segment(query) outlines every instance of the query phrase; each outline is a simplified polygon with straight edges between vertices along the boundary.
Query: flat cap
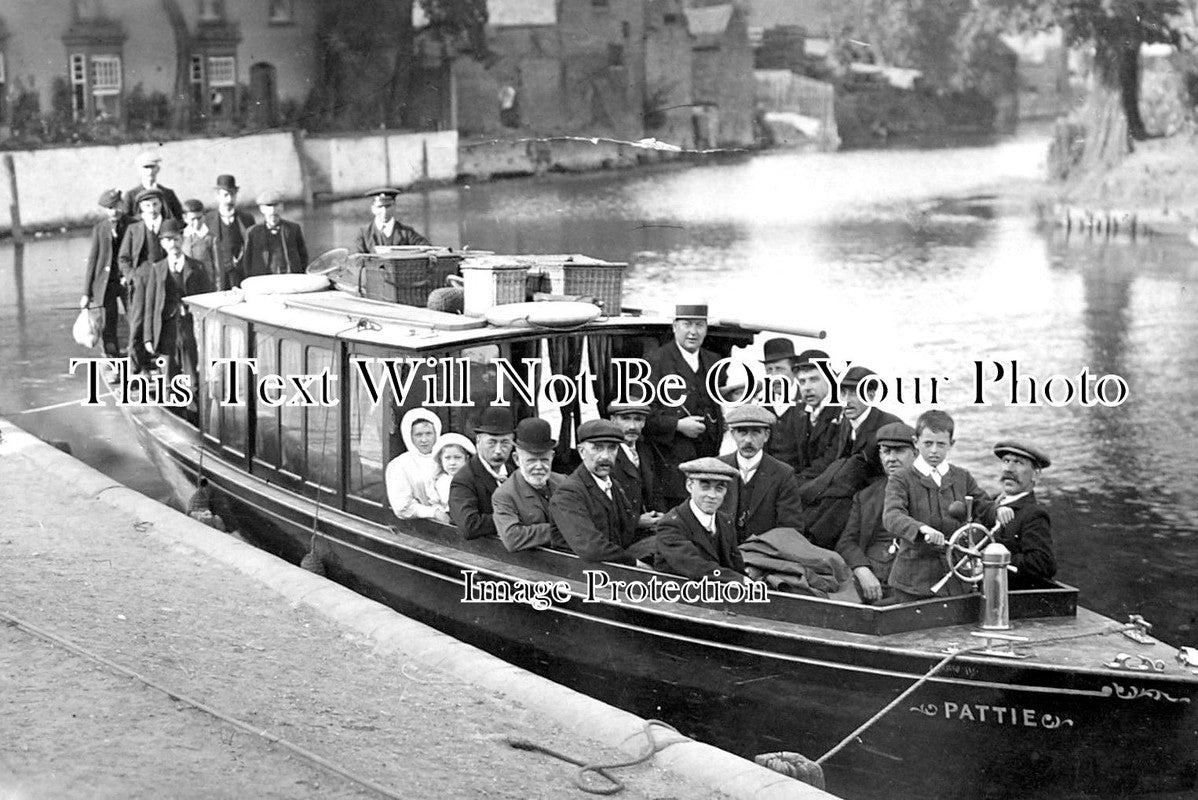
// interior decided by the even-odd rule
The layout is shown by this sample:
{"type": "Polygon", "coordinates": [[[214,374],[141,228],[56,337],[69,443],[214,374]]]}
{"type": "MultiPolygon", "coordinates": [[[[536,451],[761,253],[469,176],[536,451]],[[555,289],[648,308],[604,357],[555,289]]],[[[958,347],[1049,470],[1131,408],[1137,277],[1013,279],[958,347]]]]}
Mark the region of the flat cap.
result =
{"type": "Polygon", "coordinates": [[[202,213],[204,210],[204,205],[199,199],[187,199],[182,205],[185,212],[202,213]]]}
{"type": "Polygon", "coordinates": [[[601,443],[605,442],[618,444],[624,442],[624,435],[619,426],[609,420],[599,419],[585,422],[577,428],[577,443],[590,442],[601,443]]]}
{"type": "Polygon", "coordinates": [[[544,453],[553,450],[557,443],[552,437],[552,431],[551,424],[546,420],[535,417],[529,417],[520,421],[516,427],[515,446],[531,453],[544,453]]]}
{"type": "Polygon", "coordinates": [[[651,407],[647,404],[618,403],[612,400],[607,407],[608,417],[623,414],[637,414],[648,417],[651,412],[651,407]]]}
{"type": "Polygon", "coordinates": [[[488,406],[483,412],[474,427],[475,433],[484,433],[494,435],[505,435],[514,433],[512,414],[507,408],[488,406]]]}
{"type": "Polygon", "coordinates": [[[679,464],[679,469],[685,474],[687,478],[700,479],[730,481],[735,480],[739,475],[738,470],[714,457],[704,457],[679,464]]]}
{"type": "Polygon", "coordinates": [[[810,349],[804,351],[797,356],[796,367],[809,366],[814,366],[812,362],[816,360],[828,360],[829,356],[826,352],[816,349],[810,349]]]}
{"type": "Polygon", "coordinates": [[[840,378],[839,385],[849,387],[855,386],[868,376],[877,374],[873,370],[862,366],[855,366],[847,370],[845,374],[840,378]]]}
{"type": "Polygon", "coordinates": [[[143,151],[136,156],[134,160],[135,166],[139,168],[151,165],[160,165],[162,161],[161,157],[157,152],[151,151],[143,151]]]}
{"type": "Polygon", "coordinates": [[[180,221],[173,219],[164,219],[159,226],[158,238],[170,237],[181,237],[183,233],[184,227],[180,221]]]}
{"type": "Polygon", "coordinates": [[[145,200],[154,199],[163,200],[163,194],[160,189],[156,188],[143,189],[136,194],[135,199],[135,203],[139,204],[145,200]]]}
{"type": "Polygon", "coordinates": [[[122,194],[120,190],[116,189],[106,189],[99,197],[98,203],[101,207],[110,209],[118,207],[122,201],[122,194]]]}
{"type": "Polygon", "coordinates": [[[678,304],[675,308],[674,319],[707,319],[708,313],[708,306],[705,304],[678,304]]]}
{"type": "Polygon", "coordinates": [[[267,190],[260,193],[256,199],[256,204],[260,206],[272,206],[277,205],[282,201],[282,197],[281,193],[275,190],[267,190]]]}
{"type": "Polygon", "coordinates": [[[902,422],[894,422],[883,425],[878,429],[875,437],[877,444],[900,445],[914,446],[916,431],[910,426],[902,422]]]}
{"type": "Polygon", "coordinates": [[[726,413],[725,418],[728,428],[753,427],[771,428],[776,421],[776,417],[771,411],[756,404],[749,403],[737,406],[726,413]]]}
{"type": "Polygon", "coordinates": [[[995,455],[1000,458],[1008,454],[1022,457],[1028,459],[1038,469],[1043,469],[1051,466],[1051,461],[1043,451],[1027,443],[1010,440],[997,442],[994,448],[995,455]]]}

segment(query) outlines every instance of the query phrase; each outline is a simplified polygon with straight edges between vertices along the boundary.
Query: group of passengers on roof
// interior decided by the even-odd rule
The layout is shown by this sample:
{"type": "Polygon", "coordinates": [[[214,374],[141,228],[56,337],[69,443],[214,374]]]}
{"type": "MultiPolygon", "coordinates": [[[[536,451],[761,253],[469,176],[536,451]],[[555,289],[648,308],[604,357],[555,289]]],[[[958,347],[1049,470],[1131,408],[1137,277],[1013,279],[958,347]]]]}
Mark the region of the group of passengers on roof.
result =
{"type": "Polygon", "coordinates": [[[914,427],[861,399],[856,388],[872,370],[853,366],[840,379],[841,406],[830,405],[830,385],[816,363],[829,357],[818,349],[797,353],[790,339],[772,338],[764,344],[764,370],[794,382],[797,404],[745,403],[725,412],[702,388],[718,357],[702,347],[707,331],[706,306],[677,306],[672,341],[646,356],[654,375],[679,374],[687,385],[681,406],[608,404],[606,418],[583,422],[574,435],[581,464],[567,476],[552,471],[558,444],[549,421],[532,416],[516,423],[507,408],[487,407],[473,427],[474,439],[441,429],[441,420],[425,409],[408,410],[400,425],[406,449],[386,469],[387,496],[397,517],[451,521],[467,540],[496,535],[510,552],[541,546],[575,553],[584,560],[650,567],[691,579],[766,580],[774,587],[879,605],[966,593],[969,586],[954,577],[946,581],[945,539],[964,522],[959,510],[971,496],[973,520],[998,529],[995,538],[1011,551],[1012,589],[1033,588],[1052,578],[1056,571],[1048,513],[1034,496],[1035,481],[1051,461],[1039,448],[1025,442],[1001,441],[992,448],[1000,463],[1001,493],[990,498],[966,470],[947,461],[956,436],[952,416],[936,409],[922,413],[914,427]],[[718,454],[727,429],[733,452],[718,454]]]}

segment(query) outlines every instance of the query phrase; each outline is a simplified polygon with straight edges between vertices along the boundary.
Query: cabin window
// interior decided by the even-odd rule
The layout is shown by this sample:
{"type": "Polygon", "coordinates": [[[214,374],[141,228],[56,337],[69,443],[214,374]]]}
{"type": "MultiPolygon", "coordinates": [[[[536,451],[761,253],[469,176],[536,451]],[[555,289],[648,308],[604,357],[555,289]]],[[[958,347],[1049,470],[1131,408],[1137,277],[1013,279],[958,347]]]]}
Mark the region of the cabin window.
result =
{"type": "MultiPolygon", "coordinates": [[[[308,481],[326,487],[340,487],[339,450],[340,409],[336,406],[320,404],[305,407],[307,443],[307,471],[304,475],[308,481]]],[[[323,347],[308,346],[306,356],[306,368],[303,372],[308,375],[335,374],[332,351],[323,347]]],[[[311,384],[315,396],[318,379],[311,384]]]]}
{"type": "Polygon", "coordinates": [[[350,455],[349,459],[348,492],[380,504],[385,501],[383,433],[383,423],[388,402],[384,400],[374,404],[363,382],[351,371],[350,377],[348,418],[350,455]]]}
{"type": "MultiPolygon", "coordinates": [[[[464,349],[453,355],[455,374],[459,368],[458,359],[466,359],[466,367],[469,372],[470,395],[468,399],[470,407],[450,407],[450,426],[448,430],[468,435],[473,437],[475,424],[484,409],[488,407],[496,396],[497,382],[495,360],[501,356],[498,345],[489,344],[464,349]]],[[[447,404],[447,397],[425,399],[430,406],[447,404]]],[[[455,388],[456,381],[451,381],[449,387],[444,387],[445,381],[438,381],[438,386],[444,389],[455,388]]]]}
{"type": "MultiPolygon", "coordinates": [[[[254,451],[258,459],[277,467],[280,462],[279,407],[267,405],[259,401],[256,408],[255,446],[254,451]]],[[[280,374],[278,367],[278,343],[274,336],[258,333],[255,337],[255,351],[258,362],[258,372],[259,376],[280,374]]]]}
{"type": "MultiPolygon", "coordinates": [[[[295,405],[284,405],[279,408],[279,425],[281,445],[281,467],[297,476],[303,474],[305,453],[303,428],[304,424],[303,408],[295,405]]],[[[279,344],[279,375],[300,375],[304,373],[302,346],[297,342],[283,339],[279,344]]]]}
{"type": "MultiPolygon", "coordinates": [[[[230,367],[237,370],[236,391],[232,398],[233,402],[220,406],[220,424],[219,439],[224,446],[239,454],[244,454],[248,435],[248,421],[247,388],[252,376],[246,365],[230,367]]],[[[238,327],[224,326],[225,344],[223,350],[225,357],[245,359],[246,355],[246,340],[244,332],[238,327]]]]}

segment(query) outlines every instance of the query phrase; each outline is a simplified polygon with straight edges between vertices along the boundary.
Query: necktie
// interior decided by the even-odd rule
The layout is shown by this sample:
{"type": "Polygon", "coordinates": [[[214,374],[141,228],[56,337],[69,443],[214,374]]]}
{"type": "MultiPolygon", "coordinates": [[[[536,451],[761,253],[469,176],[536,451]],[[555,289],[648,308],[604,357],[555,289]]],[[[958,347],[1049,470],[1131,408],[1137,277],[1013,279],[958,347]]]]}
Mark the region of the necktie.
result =
{"type": "Polygon", "coordinates": [[[942,484],[942,476],[938,471],[934,469],[931,474],[932,479],[939,488],[942,484]]]}
{"type": "Polygon", "coordinates": [[[634,466],[639,468],[639,455],[635,449],[629,448],[626,452],[634,466]]]}

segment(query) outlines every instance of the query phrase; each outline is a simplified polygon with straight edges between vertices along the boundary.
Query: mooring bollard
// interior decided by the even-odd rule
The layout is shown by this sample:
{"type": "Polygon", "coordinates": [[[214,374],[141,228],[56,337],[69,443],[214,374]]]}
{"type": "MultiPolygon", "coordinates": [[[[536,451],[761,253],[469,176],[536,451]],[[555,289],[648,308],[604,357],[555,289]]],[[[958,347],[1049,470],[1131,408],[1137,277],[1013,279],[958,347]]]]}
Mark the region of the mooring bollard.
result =
{"type": "Polygon", "coordinates": [[[982,551],[983,575],[982,585],[983,607],[981,628],[985,630],[1010,630],[1009,615],[1009,602],[1008,571],[1011,559],[1010,552],[1005,546],[998,542],[992,542],[982,551]]]}

